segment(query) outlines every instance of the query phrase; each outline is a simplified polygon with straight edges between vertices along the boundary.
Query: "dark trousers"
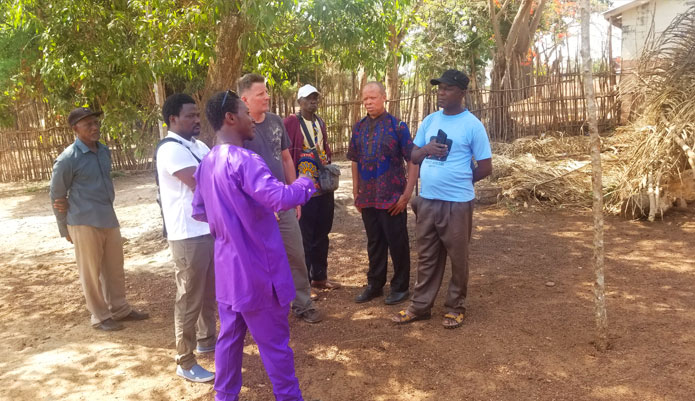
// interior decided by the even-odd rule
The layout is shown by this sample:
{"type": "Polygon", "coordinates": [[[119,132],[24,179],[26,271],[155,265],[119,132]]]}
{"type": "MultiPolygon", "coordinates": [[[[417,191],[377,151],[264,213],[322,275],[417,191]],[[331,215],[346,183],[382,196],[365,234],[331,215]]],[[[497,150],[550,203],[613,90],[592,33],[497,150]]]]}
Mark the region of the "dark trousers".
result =
{"type": "Polygon", "coordinates": [[[334,213],[334,193],[330,192],[318,196],[312,197],[302,208],[301,219],[298,221],[301,229],[304,250],[309,279],[313,281],[322,281],[327,280],[327,261],[329,246],[329,234],[332,228],[334,213]]]}
{"type": "Polygon", "coordinates": [[[387,252],[390,251],[394,269],[394,273],[391,283],[391,291],[400,292],[408,291],[409,285],[410,263],[410,253],[407,226],[407,212],[405,211],[395,216],[391,216],[386,209],[362,208],[362,217],[367,235],[368,243],[369,270],[367,276],[369,285],[374,288],[382,288],[385,284],[387,276],[387,252]]]}

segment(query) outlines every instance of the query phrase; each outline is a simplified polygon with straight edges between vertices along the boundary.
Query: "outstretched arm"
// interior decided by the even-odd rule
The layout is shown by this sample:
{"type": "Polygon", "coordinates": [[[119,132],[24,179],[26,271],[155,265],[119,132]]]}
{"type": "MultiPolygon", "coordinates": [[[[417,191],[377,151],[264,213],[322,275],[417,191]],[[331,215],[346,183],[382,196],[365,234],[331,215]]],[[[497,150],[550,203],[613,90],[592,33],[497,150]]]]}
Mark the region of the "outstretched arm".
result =
{"type": "Polygon", "coordinates": [[[259,156],[255,155],[247,159],[240,169],[242,185],[243,190],[256,201],[276,212],[290,209],[305,203],[310,199],[315,190],[312,180],[306,176],[302,176],[289,185],[285,185],[274,177],[267,166],[259,156]]]}

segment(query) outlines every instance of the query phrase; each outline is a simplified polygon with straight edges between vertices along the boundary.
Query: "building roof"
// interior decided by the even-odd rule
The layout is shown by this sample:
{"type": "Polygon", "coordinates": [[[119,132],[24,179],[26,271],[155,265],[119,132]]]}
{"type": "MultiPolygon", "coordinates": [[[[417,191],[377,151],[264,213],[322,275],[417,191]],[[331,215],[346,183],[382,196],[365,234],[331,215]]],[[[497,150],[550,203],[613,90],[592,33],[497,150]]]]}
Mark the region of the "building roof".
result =
{"type": "Polygon", "coordinates": [[[634,0],[630,2],[614,8],[608,10],[601,14],[614,25],[621,26],[621,18],[623,13],[631,9],[648,3],[652,0],[634,0]]]}

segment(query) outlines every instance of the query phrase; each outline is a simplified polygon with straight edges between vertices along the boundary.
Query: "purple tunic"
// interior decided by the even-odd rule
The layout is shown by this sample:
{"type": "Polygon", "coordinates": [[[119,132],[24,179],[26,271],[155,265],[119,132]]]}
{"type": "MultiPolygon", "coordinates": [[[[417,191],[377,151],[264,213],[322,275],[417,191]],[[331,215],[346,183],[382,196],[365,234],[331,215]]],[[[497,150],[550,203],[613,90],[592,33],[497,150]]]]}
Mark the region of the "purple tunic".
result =
{"type": "Polygon", "coordinates": [[[230,305],[232,310],[240,312],[266,308],[277,304],[273,296],[274,290],[280,305],[287,305],[296,296],[290,268],[276,218],[273,212],[288,210],[308,201],[315,190],[311,180],[303,177],[298,179],[291,185],[285,185],[275,178],[261,157],[251,151],[231,145],[216,145],[202,161],[195,174],[197,184],[193,200],[193,219],[208,222],[215,241],[215,260],[216,294],[218,302],[230,305]]]}

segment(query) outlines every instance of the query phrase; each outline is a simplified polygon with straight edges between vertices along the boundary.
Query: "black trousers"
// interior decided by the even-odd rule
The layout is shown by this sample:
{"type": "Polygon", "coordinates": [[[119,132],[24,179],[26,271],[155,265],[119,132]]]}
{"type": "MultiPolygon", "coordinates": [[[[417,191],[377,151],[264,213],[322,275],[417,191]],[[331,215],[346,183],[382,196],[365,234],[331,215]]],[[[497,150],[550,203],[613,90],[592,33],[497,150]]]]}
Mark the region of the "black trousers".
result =
{"type": "Polygon", "coordinates": [[[299,222],[302,234],[303,244],[309,278],[311,281],[320,281],[327,280],[327,261],[329,246],[329,240],[328,235],[332,228],[334,213],[334,193],[330,192],[318,196],[312,197],[302,208],[301,218],[299,222]]]}
{"type": "Polygon", "coordinates": [[[381,288],[385,285],[387,277],[387,253],[390,252],[394,268],[394,273],[391,283],[391,291],[400,292],[408,291],[409,286],[410,264],[410,253],[407,226],[407,212],[405,211],[395,216],[391,216],[386,209],[362,208],[362,217],[367,235],[368,243],[369,269],[367,276],[369,285],[375,288],[381,288]]]}

